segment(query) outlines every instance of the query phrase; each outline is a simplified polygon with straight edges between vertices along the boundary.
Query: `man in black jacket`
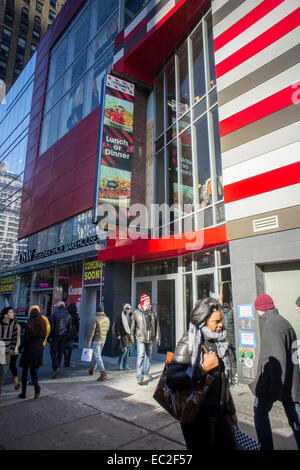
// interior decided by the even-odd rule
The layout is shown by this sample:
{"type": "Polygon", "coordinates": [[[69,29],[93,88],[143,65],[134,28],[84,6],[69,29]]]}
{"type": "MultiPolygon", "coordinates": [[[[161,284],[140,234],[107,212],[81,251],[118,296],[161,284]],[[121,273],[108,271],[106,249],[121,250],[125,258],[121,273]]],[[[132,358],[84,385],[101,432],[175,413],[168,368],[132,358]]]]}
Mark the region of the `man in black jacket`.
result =
{"type": "Polygon", "coordinates": [[[49,339],[50,337],[51,344],[50,351],[52,362],[53,373],[52,378],[56,377],[60,370],[60,366],[62,359],[66,346],[68,340],[70,335],[70,331],[72,322],[70,313],[65,310],[65,303],[62,301],[58,301],[58,310],[53,313],[50,318],[51,333],[49,339]]]}
{"type": "Polygon", "coordinates": [[[264,321],[264,325],[261,337],[261,348],[257,370],[257,375],[255,379],[249,386],[252,392],[255,396],[254,411],[254,416],[257,435],[263,450],[273,450],[273,440],[271,427],[269,417],[269,413],[273,405],[277,400],[282,402],[287,417],[294,434],[297,444],[299,450],[300,448],[300,383],[299,360],[297,356],[297,339],[295,331],[288,321],[280,315],[275,307],[272,299],[269,295],[261,294],[255,301],[255,308],[260,316],[264,321]]]}

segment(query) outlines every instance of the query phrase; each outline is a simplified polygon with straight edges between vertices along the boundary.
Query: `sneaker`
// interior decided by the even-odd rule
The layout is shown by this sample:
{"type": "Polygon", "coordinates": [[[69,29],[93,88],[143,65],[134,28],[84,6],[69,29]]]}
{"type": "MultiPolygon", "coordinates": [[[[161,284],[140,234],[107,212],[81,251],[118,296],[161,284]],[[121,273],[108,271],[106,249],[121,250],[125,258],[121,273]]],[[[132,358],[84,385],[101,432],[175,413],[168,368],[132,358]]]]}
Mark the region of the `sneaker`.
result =
{"type": "Polygon", "coordinates": [[[126,370],[130,370],[131,368],[127,365],[125,365],[123,369],[126,370]]]}
{"type": "Polygon", "coordinates": [[[40,392],[41,388],[39,385],[35,391],[34,399],[37,400],[35,399],[39,399],[40,395],[40,392]]]}
{"type": "Polygon", "coordinates": [[[137,383],[138,385],[142,385],[143,383],[143,379],[141,379],[137,381],[137,383]]]}
{"type": "Polygon", "coordinates": [[[15,390],[18,390],[20,387],[20,381],[18,377],[14,377],[14,386],[15,390]]]}
{"type": "Polygon", "coordinates": [[[149,374],[145,374],[145,376],[149,379],[150,379],[154,376],[153,375],[148,373],[149,374]]]}
{"type": "Polygon", "coordinates": [[[53,373],[52,377],[53,379],[56,378],[56,377],[60,370],[58,367],[53,373]]]}
{"type": "MultiPolygon", "coordinates": [[[[123,370],[123,366],[122,365],[118,365],[119,370],[123,370]]],[[[124,368],[125,368],[125,367],[124,366],[124,368]]]]}

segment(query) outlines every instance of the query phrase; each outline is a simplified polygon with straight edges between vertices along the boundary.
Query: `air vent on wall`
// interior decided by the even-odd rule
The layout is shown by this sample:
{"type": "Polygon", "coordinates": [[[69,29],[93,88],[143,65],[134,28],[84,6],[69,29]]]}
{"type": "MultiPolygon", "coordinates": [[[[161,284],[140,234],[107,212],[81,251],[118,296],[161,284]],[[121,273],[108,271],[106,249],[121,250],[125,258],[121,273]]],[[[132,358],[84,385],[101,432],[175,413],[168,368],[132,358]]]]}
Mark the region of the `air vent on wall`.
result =
{"type": "Polygon", "coordinates": [[[253,220],[253,231],[255,232],[267,230],[274,229],[279,227],[278,218],[278,216],[270,216],[272,217],[268,217],[260,219],[253,220]]]}

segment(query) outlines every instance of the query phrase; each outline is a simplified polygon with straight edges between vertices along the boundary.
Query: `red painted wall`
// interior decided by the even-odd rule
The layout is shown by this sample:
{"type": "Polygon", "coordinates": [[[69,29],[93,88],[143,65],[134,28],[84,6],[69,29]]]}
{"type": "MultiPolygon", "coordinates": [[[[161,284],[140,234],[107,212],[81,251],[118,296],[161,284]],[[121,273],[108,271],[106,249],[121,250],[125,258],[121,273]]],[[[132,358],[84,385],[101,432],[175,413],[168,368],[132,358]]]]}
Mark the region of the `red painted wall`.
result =
{"type": "Polygon", "coordinates": [[[93,204],[93,198],[99,116],[99,107],[42,155],[38,155],[39,144],[49,62],[51,48],[57,41],[85,0],[72,0],[65,5],[43,38],[37,50],[37,58],[28,142],[19,228],[19,239],[23,238],[74,215],[91,208],[93,204]]]}

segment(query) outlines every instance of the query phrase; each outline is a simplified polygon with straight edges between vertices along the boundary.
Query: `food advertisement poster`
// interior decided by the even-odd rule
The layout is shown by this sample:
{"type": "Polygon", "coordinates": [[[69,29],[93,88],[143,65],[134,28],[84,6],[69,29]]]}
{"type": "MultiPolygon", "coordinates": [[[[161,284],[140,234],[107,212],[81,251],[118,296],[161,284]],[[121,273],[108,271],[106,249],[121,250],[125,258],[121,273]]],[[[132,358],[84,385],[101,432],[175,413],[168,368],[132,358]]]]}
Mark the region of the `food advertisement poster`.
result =
{"type": "Polygon", "coordinates": [[[95,221],[99,221],[99,208],[101,204],[108,204],[113,205],[116,210],[117,220],[121,218],[125,213],[125,218],[121,219],[127,221],[127,210],[130,205],[131,191],[131,163],[133,151],[133,122],[134,100],[134,85],[111,75],[107,75],[105,79],[105,89],[104,104],[102,107],[103,129],[99,138],[99,162],[97,192],[97,203],[95,221]]]}

